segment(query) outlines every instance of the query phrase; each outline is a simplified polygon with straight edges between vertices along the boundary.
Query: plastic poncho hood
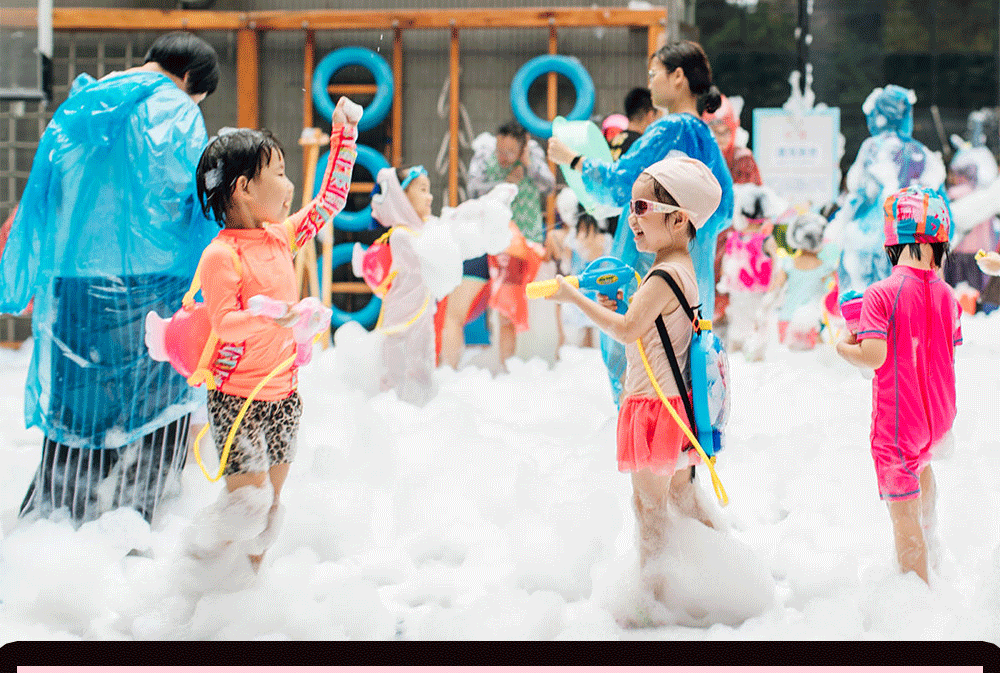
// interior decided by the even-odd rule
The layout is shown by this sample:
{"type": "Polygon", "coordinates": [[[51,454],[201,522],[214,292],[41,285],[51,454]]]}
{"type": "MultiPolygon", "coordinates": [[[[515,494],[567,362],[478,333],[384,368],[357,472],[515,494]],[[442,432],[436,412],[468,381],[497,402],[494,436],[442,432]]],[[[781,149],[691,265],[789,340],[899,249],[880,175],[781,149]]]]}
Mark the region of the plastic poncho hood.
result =
{"type": "Polygon", "coordinates": [[[34,350],[26,391],[25,412],[27,426],[40,426],[50,439],[76,447],[120,447],[182,416],[196,406],[190,388],[166,363],[153,363],[145,354],[142,323],[148,310],[168,315],[178,308],[201,253],[218,228],[203,216],[195,195],[195,169],[208,137],[199,107],[164,74],[141,72],[114,73],[98,81],[84,73],[75,79],[68,99],[57,109],[40,142],[0,265],[0,312],[20,313],[34,296],[33,324],[34,350]]]}
{"type": "Polygon", "coordinates": [[[874,89],[863,104],[863,108],[870,134],[874,136],[887,131],[893,132],[905,138],[912,138],[913,128],[913,105],[917,100],[913,91],[890,83],[887,87],[874,89]]]}

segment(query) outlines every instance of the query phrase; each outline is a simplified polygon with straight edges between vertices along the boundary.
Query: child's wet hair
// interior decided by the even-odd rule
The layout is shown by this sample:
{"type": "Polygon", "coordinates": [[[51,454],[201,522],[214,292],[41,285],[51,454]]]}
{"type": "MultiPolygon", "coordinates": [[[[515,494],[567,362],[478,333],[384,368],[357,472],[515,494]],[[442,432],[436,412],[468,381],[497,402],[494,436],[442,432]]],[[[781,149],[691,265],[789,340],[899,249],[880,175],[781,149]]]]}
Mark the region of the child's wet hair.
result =
{"type": "Polygon", "coordinates": [[[244,129],[223,129],[208,145],[203,152],[197,168],[196,180],[199,202],[206,217],[214,218],[221,227],[225,226],[226,213],[232,203],[233,189],[239,177],[243,176],[249,181],[259,176],[263,168],[270,163],[273,151],[277,151],[283,156],[283,149],[278,140],[267,130],[244,129]]]}
{"type": "Polygon", "coordinates": [[[586,236],[590,236],[600,233],[599,225],[595,217],[589,213],[583,212],[578,216],[576,226],[576,233],[578,236],[582,234],[586,236]]]}
{"type": "MultiPolygon", "coordinates": [[[[679,205],[669,192],[654,178],[650,176],[653,186],[653,192],[656,200],[667,205],[675,206],[679,207],[679,205]]],[[[697,234],[697,229],[689,218],[687,234],[689,241],[694,240],[697,234]]]]}
{"type": "MultiPolygon", "coordinates": [[[[900,257],[904,248],[909,248],[910,253],[916,260],[922,260],[921,248],[919,243],[902,243],[900,244],[885,246],[886,253],[890,261],[893,266],[897,265],[900,257]]],[[[929,243],[932,249],[934,262],[935,266],[941,268],[944,257],[950,252],[949,242],[939,242],[929,243]]]]}

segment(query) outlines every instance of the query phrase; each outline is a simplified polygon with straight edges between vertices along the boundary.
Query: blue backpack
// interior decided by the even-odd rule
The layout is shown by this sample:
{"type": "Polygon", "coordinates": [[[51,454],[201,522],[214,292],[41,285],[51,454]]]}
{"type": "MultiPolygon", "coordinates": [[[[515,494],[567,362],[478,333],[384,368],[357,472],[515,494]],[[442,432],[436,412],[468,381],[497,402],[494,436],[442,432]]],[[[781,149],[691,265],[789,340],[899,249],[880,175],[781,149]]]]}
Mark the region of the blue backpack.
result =
{"type": "Polygon", "coordinates": [[[729,415],[728,376],[728,356],[720,340],[712,331],[712,322],[701,318],[699,312],[691,307],[674,279],[663,270],[655,269],[650,274],[664,279],[672,289],[682,308],[691,320],[694,331],[689,351],[690,387],[685,381],[661,316],[656,318],[656,325],[665,350],[692,429],[707,456],[712,459],[725,445],[724,429],[729,415]],[[691,391],[690,400],[685,393],[691,391]]]}

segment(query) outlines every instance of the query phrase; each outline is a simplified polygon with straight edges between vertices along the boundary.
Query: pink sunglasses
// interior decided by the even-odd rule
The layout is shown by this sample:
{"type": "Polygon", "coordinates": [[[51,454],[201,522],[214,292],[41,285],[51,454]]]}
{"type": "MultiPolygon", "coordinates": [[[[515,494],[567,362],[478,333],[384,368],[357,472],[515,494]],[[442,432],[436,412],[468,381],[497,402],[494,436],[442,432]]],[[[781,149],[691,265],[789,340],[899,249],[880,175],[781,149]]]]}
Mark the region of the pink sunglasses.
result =
{"type": "Polygon", "coordinates": [[[685,209],[681,207],[643,199],[632,199],[629,204],[629,213],[638,216],[642,216],[649,212],[662,213],[681,212],[690,213],[685,209]]]}

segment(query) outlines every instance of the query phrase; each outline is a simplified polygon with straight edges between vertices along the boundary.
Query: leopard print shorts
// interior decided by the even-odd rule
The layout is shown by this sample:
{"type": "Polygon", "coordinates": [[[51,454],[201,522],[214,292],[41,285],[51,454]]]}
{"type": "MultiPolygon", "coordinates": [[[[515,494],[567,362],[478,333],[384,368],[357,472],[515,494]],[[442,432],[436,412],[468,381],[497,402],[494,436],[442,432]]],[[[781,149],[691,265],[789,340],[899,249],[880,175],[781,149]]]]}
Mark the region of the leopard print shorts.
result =
{"type": "MultiPolygon", "coordinates": [[[[269,468],[282,463],[291,463],[295,454],[297,434],[302,411],[302,403],[298,392],[294,392],[286,399],[271,401],[253,400],[236,431],[224,471],[225,475],[268,472],[269,468]]],[[[232,426],[246,399],[211,389],[208,393],[207,408],[210,428],[217,450],[221,454],[232,426]]]]}

